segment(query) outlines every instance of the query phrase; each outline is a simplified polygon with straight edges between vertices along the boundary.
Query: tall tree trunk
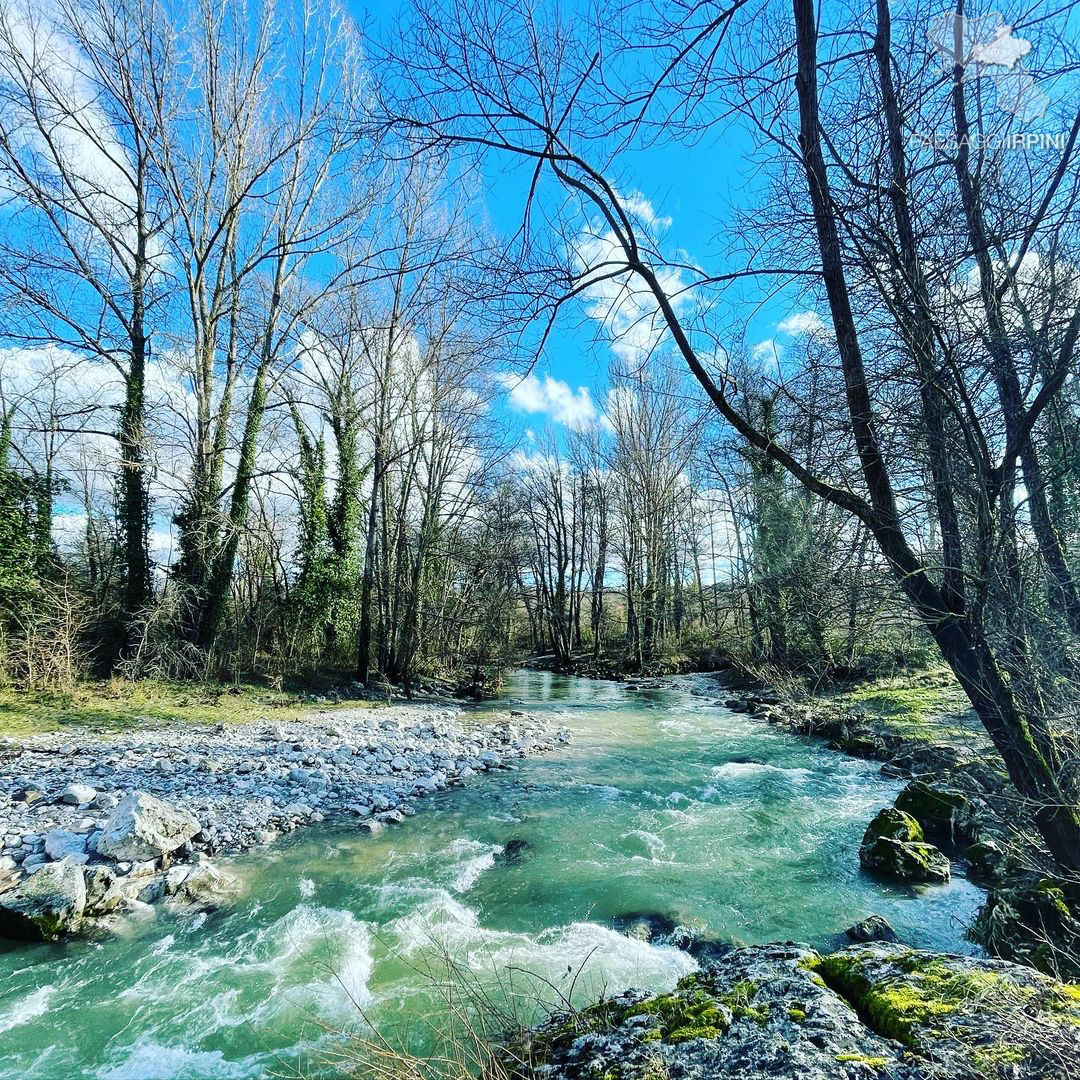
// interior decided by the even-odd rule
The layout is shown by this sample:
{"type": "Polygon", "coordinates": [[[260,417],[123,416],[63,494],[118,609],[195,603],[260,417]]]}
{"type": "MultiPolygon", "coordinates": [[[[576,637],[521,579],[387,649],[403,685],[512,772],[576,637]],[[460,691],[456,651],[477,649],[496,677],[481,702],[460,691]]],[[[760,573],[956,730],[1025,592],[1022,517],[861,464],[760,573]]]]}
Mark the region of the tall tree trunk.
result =
{"type": "Polygon", "coordinates": [[[597,533],[597,554],[592,583],[591,626],[593,637],[593,660],[598,660],[603,650],[604,580],[607,557],[607,510],[603,494],[597,485],[596,499],[597,533]]]}
{"type": "Polygon", "coordinates": [[[797,67],[796,86],[799,101],[800,147],[816,225],[824,280],[845,380],[850,420],[872,508],[865,520],[900,583],[967,695],[1000,754],[1019,794],[1031,803],[1037,827],[1062,872],[1080,873],[1080,813],[1060,786],[1058,774],[1036,741],[1036,730],[1044,726],[1046,719],[1023,709],[978,625],[949,611],[943,596],[909,547],[901,529],[891,483],[879,443],[847,285],[828,176],[821,150],[817,76],[817,24],[814,0],[793,0],[796,32],[797,67]]]}
{"type": "Polygon", "coordinates": [[[372,615],[371,608],[375,566],[375,553],[378,523],[378,509],[383,469],[381,434],[376,434],[374,442],[374,461],[372,473],[372,486],[368,510],[363,573],[362,578],[357,643],[357,681],[366,686],[370,679],[370,668],[372,637],[372,615]]]}
{"type": "Polygon", "coordinates": [[[130,366],[125,378],[125,396],[119,425],[119,446],[121,458],[120,493],[121,544],[123,552],[123,584],[121,618],[123,629],[123,653],[131,650],[137,645],[137,621],[151,603],[151,570],[148,546],[150,508],[146,477],[145,386],[146,340],[141,327],[141,297],[137,302],[137,312],[131,338],[130,366]]]}
{"type": "MultiPolygon", "coordinates": [[[[979,291],[986,322],[987,344],[1009,443],[1017,446],[1036,544],[1049,574],[1048,598],[1052,607],[1062,615],[1073,634],[1080,634],[1080,594],[1065,557],[1063,545],[1052,520],[1047,501],[1047,492],[1037,451],[1029,431],[1022,431],[1025,404],[1010,345],[985,226],[978,179],[970,169],[970,125],[966,113],[963,64],[958,60],[965,55],[963,8],[954,15],[954,31],[958,61],[953,70],[952,103],[958,148],[953,158],[969,240],[979,273],[979,291]]],[[[1001,491],[1010,493],[1015,483],[1013,468],[1005,468],[1001,478],[1001,491]]]]}
{"type": "Polygon", "coordinates": [[[268,364],[262,363],[257,371],[248,405],[236,474],[231,495],[226,537],[214,562],[209,582],[205,613],[199,624],[198,643],[205,651],[211,650],[217,642],[230,606],[239,543],[247,524],[252,483],[254,479],[259,436],[268,398],[268,364]]]}

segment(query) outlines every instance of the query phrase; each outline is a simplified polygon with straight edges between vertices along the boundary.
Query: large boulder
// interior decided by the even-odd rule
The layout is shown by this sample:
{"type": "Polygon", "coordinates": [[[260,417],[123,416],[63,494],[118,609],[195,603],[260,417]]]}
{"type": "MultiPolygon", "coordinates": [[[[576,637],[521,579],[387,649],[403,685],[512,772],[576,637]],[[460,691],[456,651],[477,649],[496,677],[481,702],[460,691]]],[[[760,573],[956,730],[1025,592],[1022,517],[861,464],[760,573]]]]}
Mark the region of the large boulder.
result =
{"type": "Polygon", "coordinates": [[[992,955],[1030,965],[1059,978],[1080,979],[1080,901],[1069,882],[1051,878],[1030,879],[991,888],[986,902],[980,910],[970,931],[972,938],[982,944],[992,955]]]}
{"type": "Polygon", "coordinates": [[[951,870],[949,860],[938,848],[926,842],[919,822],[910,815],[893,807],[881,810],[866,829],[859,852],[860,863],[866,869],[884,876],[906,881],[943,883],[949,881],[951,870]]]}
{"type": "Polygon", "coordinates": [[[822,958],[816,970],[830,989],[843,996],[874,1031],[907,1047],[906,1060],[920,1065],[926,1077],[968,1078],[983,1077],[1041,1080],[1079,1076],[1076,1065],[1080,1051],[1080,991],[1021,965],[980,958],[925,952],[894,944],[877,943],[852,947],[822,958]]]}
{"type": "Polygon", "coordinates": [[[21,940],[42,941],[55,941],[67,933],[78,928],[86,906],[86,890],[82,866],[70,861],[64,860],[45,864],[13,887],[0,894],[0,935],[21,940]]]}
{"type": "Polygon", "coordinates": [[[509,1038],[500,1062],[512,1076],[543,1076],[548,1080],[584,1080],[597,1077],[639,1080],[678,1076],[681,1080],[866,1080],[1043,1080],[1078,1076],[1074,1066],[1080,1052],[1080,992],[1021,966],[988,960],[923,952],[886,943],[853,946],[824,957],[803,944],[740,947],[720,959],[703,962],[699,971],[683,979],[671,992],[653,995],[630,991],[552,1018],[538,1028],[509,1038]]]}
{"type": "Polygon", "coordinates": [[[75,861],[86,862],[87,836],[74,833],[69,830],[59,828],[48,831],[44,837],[44,850],[53,860],[60,860],[75,855],[75,861]]]}
{"type": "Polygon", "coordinates": [[[241,890],[241,880],[230,872],[204,859],[200,859],[177,885],[175,896],[178,903],[194,905],[203,908],[216,906],[236,896],[241,890]]]}
{"type": "Polygon", "coordinates": [[[169,854],[184,844],[200,831],[200,823],[191,813],[144,793],[135,792],[122,799],[106,821],[97,846],[98,855],[126,861],[139,861],[159,858],[169,854]]]}
{"type": "Polygon", "coordinates": [[[896,808],[914,817],[920,824],[925,834],[935,839],[953,843],[963,840],[974,840],[976,831],[971,801],[963,792],[937,784],[929,784],[921,780],[913,780],[901,792],[895,802],[896,808]]]}

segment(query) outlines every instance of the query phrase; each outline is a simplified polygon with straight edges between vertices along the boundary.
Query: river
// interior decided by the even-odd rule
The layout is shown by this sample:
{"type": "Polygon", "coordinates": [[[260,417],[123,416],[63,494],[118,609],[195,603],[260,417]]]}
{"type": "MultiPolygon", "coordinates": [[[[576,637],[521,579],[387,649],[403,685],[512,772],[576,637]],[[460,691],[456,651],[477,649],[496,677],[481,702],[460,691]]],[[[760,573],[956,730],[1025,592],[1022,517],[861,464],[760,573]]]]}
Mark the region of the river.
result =
{"type": "Polygon", "coordinates": [[[248,886],[241,903],[219,914],[181,917],[161,913],[110,941],[7,947],[0,954],[0,1077],[213,1078],[340,1074],[341,1031],[367,1031],[367,1023],[419,1050],[429,1039],[426,1017],[438,1025],[442,998],[433,985],[449,957],[469,982],[498,997],[535,986],[582,1001],[630,986],[664,990],[697,964],[674,947],[632,939],[612,929],[612,921],[630,912],[659,912],[717,938],[751,942],[796,939],[824,946],[843,928],[873,912],[884,915],[911,945],[972,952],[962,935],[983,895],[961,876],[945,887],[911,888],[880,883],[861,873],[855,852],[865,824],[901,787],[881,777],[877,763],[854,760],[713,704],[693,676],[662,690],[632,691],[618,684],[521,671],[512,676],[505,697],[532,712],[550,711],[575,734],[571,746],[422,802],[415,817],[372,838],[340,827],[313,827],[233,862],[248,886]],[[496,858],[510,840],[526,842],[520,859],[496,858]]]}

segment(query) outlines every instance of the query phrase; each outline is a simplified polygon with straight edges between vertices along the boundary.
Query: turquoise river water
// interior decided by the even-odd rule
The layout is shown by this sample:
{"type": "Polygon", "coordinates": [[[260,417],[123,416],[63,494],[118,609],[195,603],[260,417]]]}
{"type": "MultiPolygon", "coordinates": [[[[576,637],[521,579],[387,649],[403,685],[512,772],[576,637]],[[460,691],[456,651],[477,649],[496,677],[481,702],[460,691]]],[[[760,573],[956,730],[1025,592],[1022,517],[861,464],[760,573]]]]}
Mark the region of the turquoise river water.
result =
{"type": "Polygon", "coordinates": [[[612,927],[627,912],[659,912],[718,938],[754,942],[795,939],[825,946],[843,928],[874,911],[888,917],[904,940],[920,946],[970,952],[962,934],[982,895],[961,876],[945,887],[917,889],[883,884],[861,873],[855,851],[868,819],[895,796],[900,783],[881,778],[877,764],[854,760],[712,704],[692,676],[668,689],[634,692],[618,684],[523,672],[512,676],[506,697],[573,730],[571,746],[423,802],[409,821],[370,839],[344,827],[313,827],[232,863],[248,885],[240,904],[212,916],[158,916],[109,941],[9,947],[0,952],[0,1077],[58,1078],[339,1076],[342,1032],[365,1032],[371,1023],[388,1036],[421,1049],[444,1007],[434,983],[450,957],[458,977],[499,997],[528,984],[581,1002],[631,985],[663,990],[697,966],[683,951],[624,936],[612,927]],[[496,858],[510,839],[529,845],[518,861],[496,858]]]}

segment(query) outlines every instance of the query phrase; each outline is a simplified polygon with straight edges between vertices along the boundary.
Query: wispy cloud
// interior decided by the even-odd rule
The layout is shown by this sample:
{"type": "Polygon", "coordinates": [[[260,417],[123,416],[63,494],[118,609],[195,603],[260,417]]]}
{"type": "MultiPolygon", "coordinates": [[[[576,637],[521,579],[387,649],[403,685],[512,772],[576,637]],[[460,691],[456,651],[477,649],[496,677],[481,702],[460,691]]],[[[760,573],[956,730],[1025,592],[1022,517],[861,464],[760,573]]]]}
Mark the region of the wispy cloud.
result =
{"type": "Polygon", "coordinates": [[[498,378],[508,391],[508,399],[512,407],[527,413],[548,415],[554,421],[572,429],[583,429],[595,425],[599,420],[599,414],[588,387],[579,385],[574,391],[568,383],[546,374],[539,377],[531,373],[521,376],[510,373],[502,373],[498,378]]]}
{"type": "Polygon", "coordinates": [[[791,336],[810,335],[815,335],[826,332],[827,328],[822,318],[818,312],[811,310],[799,312],[792,312],[777,324],[777,329],[780,333],[791,336]]]}
{"type": "MultiPolygon", "coordinates": [[[[625,257],[613,231],[597,225],[581,232],[575,242],[573,254],[583,279],[588,283],[585,292],[587,315],[602,325],[610,337],[612,352],[629,367],[637,368],[648,360],[668,337],[668,330],[654,296],[637,277],[625,270],[625,257]]],[[[650,201],[637,192],[619,198],[620,205],[642,233],[653,241],[672,224],[671,218],[659,214],[650,201]]],[[[690,300],[689,284],[682,268],[658,266],[656,270],[658,281],[671,304],[677,311],[690,300]]]]}
{"type": "Polygon", "coordinates": [[[783,346],[777,343],[774,337],[757,342],[751,349],[751,358],[763,367],[779,368],[783,352],[783,346]]]}

